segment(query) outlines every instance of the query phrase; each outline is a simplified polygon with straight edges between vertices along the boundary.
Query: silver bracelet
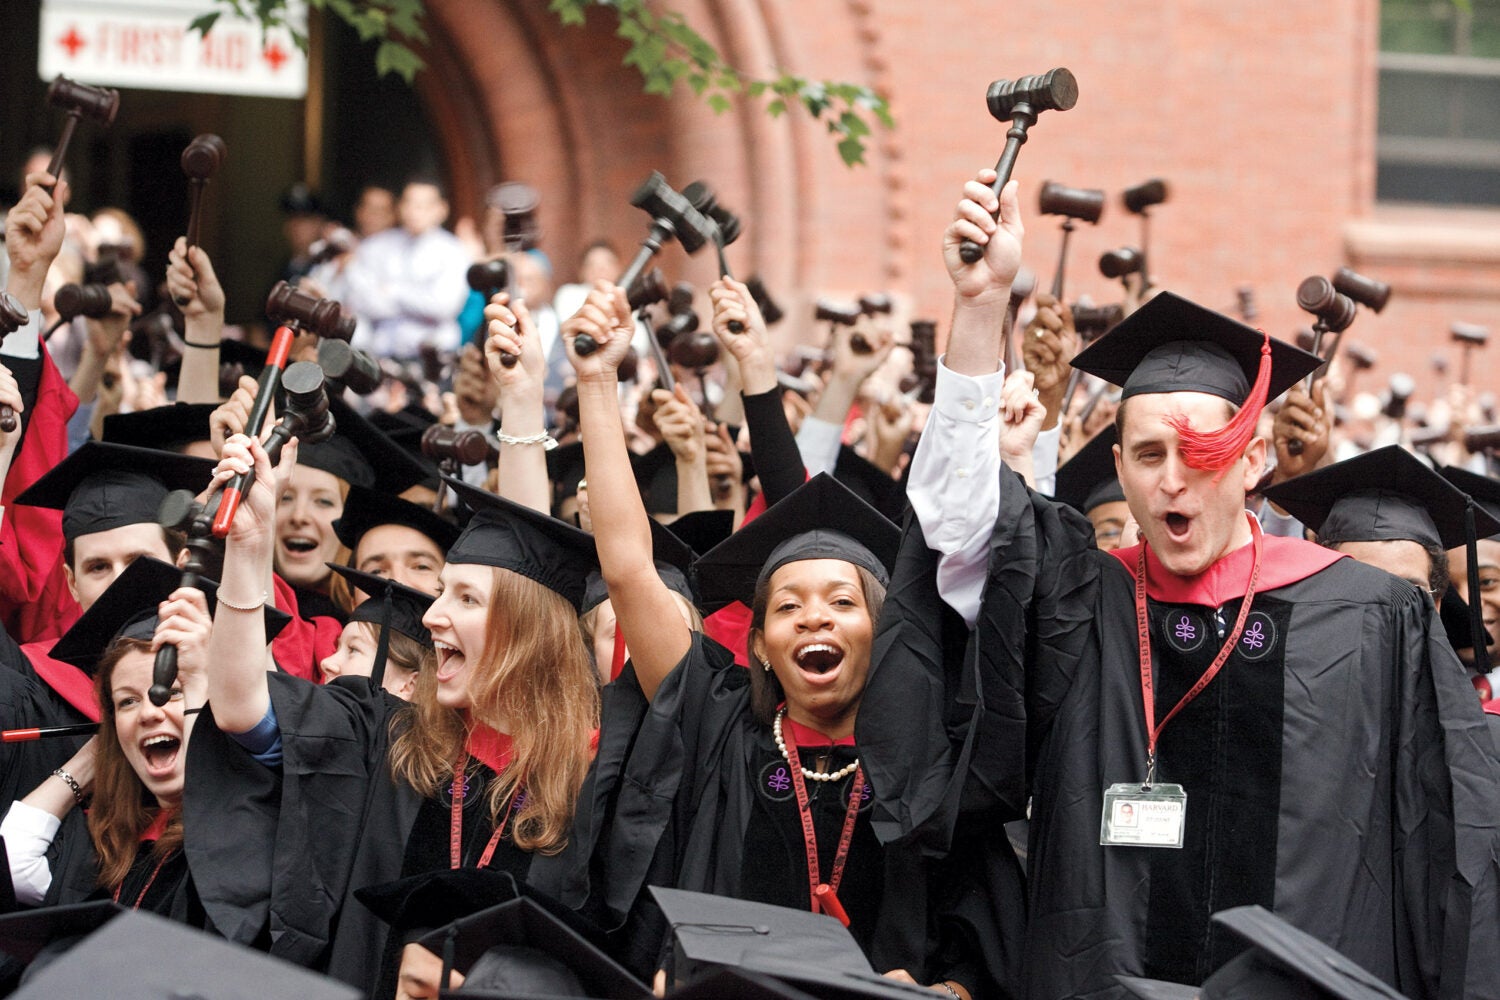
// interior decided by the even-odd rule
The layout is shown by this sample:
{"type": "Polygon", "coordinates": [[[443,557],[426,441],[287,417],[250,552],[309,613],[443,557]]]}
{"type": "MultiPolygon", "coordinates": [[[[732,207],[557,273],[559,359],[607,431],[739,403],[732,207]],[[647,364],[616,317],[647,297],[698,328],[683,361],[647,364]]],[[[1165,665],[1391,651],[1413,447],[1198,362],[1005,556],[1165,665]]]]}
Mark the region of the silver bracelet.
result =
{"type": "Polygon", "coordinates": [[[557,447],[557,441],[545,431],[532,435],[521,437],[517,437],[506,434],[502,431],[497,430],[494,434],[501,445],[541,445],[545,451],[550,451],[557,447]]]}
{"type": "Polygon", "coordinates": [[[949,981],[942,981],[936,984],[948,993],[952,1000],[962,1000],[961,996],[949,981]]]}
{"type": "Polygon", "coordinates": [[[52,776],[57,777],[69,786],[77,804],[81,806],[85,803],[86,796],[76,779],[63,768],[60,767],[51,772],[52,776]]]}
{"type": "Polygon", "coordinates": [[[242,606],[231,603],[222,597],[221,593],[216,596],[216,603],[220,606],[236,611],[246,613],[250,613],[260,611],[264,606],[268,599],[268,593],[264,590],[259,601],[252,605],[248,606],[242,606]]]}

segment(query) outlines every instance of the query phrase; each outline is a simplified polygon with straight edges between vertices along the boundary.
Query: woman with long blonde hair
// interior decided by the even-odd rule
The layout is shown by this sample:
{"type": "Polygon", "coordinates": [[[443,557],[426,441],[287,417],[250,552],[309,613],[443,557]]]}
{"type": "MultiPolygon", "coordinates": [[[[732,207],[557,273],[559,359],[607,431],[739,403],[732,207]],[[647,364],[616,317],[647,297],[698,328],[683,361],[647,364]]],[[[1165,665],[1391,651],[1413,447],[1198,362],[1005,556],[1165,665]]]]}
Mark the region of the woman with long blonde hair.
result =
{"type": "MultiPolygon", "coordinates": [[[[220,476],[252,470],[256,475],[227,540],[220,600],[222,609],[211,645],[209,688],[216,738],[204,741],[205,797],[189,801],[189,817],[245,805],[244,754],[280,771],[279,789],[262,806],[273,818],[274,834],[243,884],[204,898],[210,917],[239,925],[269,919],[274,931],[271,954],[321,969],[381,996],[422,997],[436,980],[435,957],[385,931],[354,892],[458,869],[494,869],[525,881],[535,856],[557,854],[567,846],[575,800],[589,765],[599,711],[597,682],[577,624],[577,609],[593,559],[593,540],[567,524],[450,480],[476,514],[447,555],[438,597],[423,617],[436,651],[435,667],[420,672],[409,704],[385,693],[368,677],[339,677],[321,688],[267,671],[264,658],[249,653],[256,641],[254,617],[239,612],[264,600],[274,546],[274,499],[295,458],[295,446],[286,448],[275,470],[259,444],[239,435],[226,443],[220,476]]],[[[516,348],[515,317],[504,310],[505,332],[516,348]]]]}

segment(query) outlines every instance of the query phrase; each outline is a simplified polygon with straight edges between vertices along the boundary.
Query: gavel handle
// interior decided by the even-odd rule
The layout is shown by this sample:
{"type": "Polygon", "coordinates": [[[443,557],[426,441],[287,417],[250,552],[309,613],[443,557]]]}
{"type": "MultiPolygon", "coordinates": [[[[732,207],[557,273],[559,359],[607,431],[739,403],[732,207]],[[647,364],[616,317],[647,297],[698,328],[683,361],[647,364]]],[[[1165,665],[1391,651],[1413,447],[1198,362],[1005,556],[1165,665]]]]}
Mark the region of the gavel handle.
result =
{"type": "MultiPolygon", "coordinates": [[[[168,643],[162,645],[157,651],[153,666],[153,681],[147,695],[154,706],[162,707],[170,700],[172,688],[175,684],[178,676],[178,651],[175,645],[168,643]]],[[[197,588],[199,584],[198,574],[194,568],[185,568],[179,584],[179,588],[197,588]]]]}
{"type": "MultiPolygon", "coordinates": [[[[1012,109],[1012,125],[1007,132],[1007,141],[995,168],[997,176],[991,187],[997,198],[1009,180],[1021,146],[1025,143],[1029,126],[1035,122],[1035,114],[1028,103],[1018,102],[1012,109]]],[[[966,239],[960,246],[960,256],[964,263],[973,264],[984,256],[984,247],[966,239]]],[[[991,217],[999,219],[998,209],[991,217]]]]}
{"type": "Polygon", "coordinates": [[[0,731],[0,743],[6,744],[20,742],[26,742],[50,738],[92,735],[98,732],[99,723],[84,723],[73,725],[46,727],[37,727],[13,729],[0,731]]]}
{"type": "Polygon", "coordinates": [[[662,386],[666,391],[671,392],[675,390],[675,380],[672,374],[669,362],[646,312],[643,308],[637,315],[640,320],[646,328],[648,344],[654,361],[658,369],[658,377],[662,386]]]}
{"type": "Polygon", "coordinates": [[[1071,234],[1075,227],[1071,218],[1065,218],[1062,227],[1062,236],[1060,246],[1058,263],[1051,287],[1051,295],[1057,303],[1061,304],[1063,297],[1066,261],[1071,234]]]}
{"type": "MultiPolygon", "coordinates": [[[[728,264],[724,245],[718,237],[714,241],[718,259],[720,277],[726,279],[734,279],[728,264]]],[[[736,334],[741,334],[745,332],[745,325],[739,320],[731,320],[728,324],[729,332],[736,334]]]]}
{"type": "MultiPolygon", "coordinates": [[[[244,434],[253,437],[258,437],[280,383],[280,379],[287,362],[292,342],[297,334],[292,326],[281,326],[277,330],[268,353],[266,366],[261,374],[256,397],[246,423],[244,434]]],[[[223,487],[222,498],[212,524],[212,536],[221,539],[227,537],[239,504],[253,482],[253,471],[235,476],[223,487]]]]}
{"type": "MultiPolygon", "coordinates": [[[[616,283],[628,295],[630,289],[653,257],[661,248],[662,242],[672,234],[672,226],[656,218],[635,257],[616,283]]],[[[598,343],[588,334],[580,334],[574,340],[574,352],[581,357],[586,357],[598,350],[598,343]]],[[[654,355],[662,354],[653,334],[651,340],[654,355]]],[[[668,372],[665,376],[669,381],[671,377],[668,372]]]]}
{"type": "MultiPolygon", "coordinates": [[[[75,109],[68,112],[56,147],[47,171],[55,180],[60,181],[63,166],[68,148],[78,123],[81,118],[81,113],[75,109]]],[[[56,183],[48,188],[50,194],[55,190],[56,183]]]]}
{"type": "MultiPolygon", "coordinates": [[[[185,234],[186,248],[190,250],[198,245],[200,229],[200,210],[203,190],[206,184],[205,179],[193,177],[189,179],[190,191],[190,212],[185,234]]],[[[184,296],[174,296],[174,303],[180,307],[186,306],[192,300],[184,296]]],[[[192,269],[190,261],[187,266],[192,269]]]]}
{"type": "MultiPolygon", "coordinates": [[[[1314,339],[1312,347],[1312,353],[1321,356],[1322,341],[1327,330],[1326,324],[1320,319],[1314,326],[1314,339]]],[[[1330,355],[1319,368],[1305,378],[1303,385],[1304,390],[1310,397],[1313,382],[1319,371],[1326,371],[1328,364],[1337,348],[1338,341],[1336,340],[1330,355]]],[[[1287,450],[1290,455],[1296,456],[1303,453],[1305,446],[1303,440],[1294,438],[1287,441],[1287,450]]]]}

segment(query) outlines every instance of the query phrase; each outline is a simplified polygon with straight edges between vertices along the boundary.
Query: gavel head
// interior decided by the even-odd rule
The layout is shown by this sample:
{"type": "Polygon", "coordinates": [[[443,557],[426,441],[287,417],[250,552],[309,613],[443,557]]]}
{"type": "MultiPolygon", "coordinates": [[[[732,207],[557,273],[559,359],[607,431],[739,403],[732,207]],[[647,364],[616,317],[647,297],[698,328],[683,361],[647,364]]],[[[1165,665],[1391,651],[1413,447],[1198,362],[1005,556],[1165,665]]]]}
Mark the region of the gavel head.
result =
{"type": "Polygon", "coordinates": [[[716,197],[706,182],[700,180],[690,184],[683,189],[682,195],[701,214],[712,221],[718,229],[718,240],[721,246],[727,246],[736,241],[741,233],[742,226],[739,217],[717,201],[716,197]]]}
{"type": "Polygon", "coordinates": [[[79,316],[97,319],[109,315],[113,304],[109,288],[102,284],[93,283],[82,285],[72,283],[61,286],[54,294],[54,306],[60,317],[66,320],[71,320],[79,316]]]}
{"type": "Polygon", "coordinates": [[[692,311],[695,292],[693,285],[687,282],[678,282],[671,289],[667,297],[667,306],[669,314],[676,316],[692,311]]]}
{"type": "Polygon", "coordinates": [[[508,289],[510,284],[510,270],[508,262],[502,259],[493,259],[475,263],[468,268],[466,277],[470,288],[484,296],[486,300],[498,292],[508,289]]]}
{"type": "Polygon", "coordinates": [[[883,315],[890,315],[893,310],[893,301],[887,293],[867,293],[859,297],[858,303],[861,314],[866,316],[883,315]]]}
{"type": "Polygon", "coordinates": [[[1096,339],[1124,319],[1123,305],[1118,304],[1109,304],[1101,306],[1086,305],[1081,303],[1073,306],[1071,310],[1075,329],[1081,338],[1088,340],[1096,339]]]}
{"type": "Polygon", "coordinates": [[[506,244],[517,250],[532,249],[539,244],[540,230],[536,215],[540,202],[540,194],[526,183],[511,181],[501,183],[490,189],[485,198],[486,206],[499,212],[503,218],[501,235],[506,244]]]}
{"type": "Polygon", "coordinates": [[[188,178],[196,180],[207,180],[215,175],[227,159],[227,146],[219,136],[205,133],[195,137],[184,150],[181,159],[181,165],[184,173],[188,178]]]}
{"type": "Polygon", "coordinates": [[[318,299],[281,281],[273,288],[267,300],[266,311],[268,316],[279,323],[296,326],[322,337],[347,341],[353,336],[356,318],[344,314],[338,302],[328,299],[318,299]]]}
{"type": "Polygon", "coordinates": [[[423,455],[439,460],[451,459],[462,465],[474,465],[489,460],[493,450],[484,434],[476,430],[459,431],[447,425],[433,424],[425,430],[420,441],[423,455]]]}
{"type": "Polygon", "coordinates": [[[0,333],[11,333],[18,329],[28,321],[29,313],[17,298],[9,292],[0,291],[0,333]]]}
{"type": "Polygon", "coordinates": [[[1130,247],[1121,247],[1103,254],[1099,261],[1099,270],[1105,278],[1117,279],[1140,272],[1144,265],[1144,258],[1140,251],[1130,247]]]}
{"type": "Polygon", "coordinates": [[[281,378],[281,385],[286,394],[286,405],[284,419],[289,429],[303,442],[314,443],[324,440],[331,436],[336,428],[335,420],[329,409],[329,403],[325,385],[325,372],[317,363],[301,361],[288,365],[281,378]]]}
{"type": "Polygon", "coordinates": [[[988,110],[996,120],[1007,121],[1013,119],[1017,105],[1024,105],[1024,111],[1032,115],[1048,110],[1068,110],[1075,106],[1078,94],[1077,81],[1068,69],[1059,67],[1042,74],[1025,76],[1013,81],[995,80],[988,89],[986,99],[988,110]]]}
{"type": "Polygon", "coordinates": [[[1391,286],[1387,283],[1364,276],[1346,267],[1340,267],[1332,279],[1333,289],[1379,314],[1388,302],[1391,292],[1391,286]]]}
{"type": "Polygon", "coordinates": [[[1311,276],[1303,281],[1296,290],[1299,307],[1316,316],[1327,331],[1335,333],[1345,330],[1352,322],[1356,313],[1356,307],[1353,300],[1335,290],[1331,282],[1320,276],[1311,276]]]}
{"type": "Polygon", "coordinates": [[[1153,178],[1124,190],[1122,197],[1124,206],[1131,214],[1141,214],[1151,207],[1164,202],[1168,199],[1169,193],[1167,182],[1160,178],[1153,178]]]}
{"type": "Polygon", "coordinates": [[[1374,351],[1362,345],[1350,343],[1343,348],[1345,355],[1356,370],[1361,371],[1371,370],[1376,364],[1378,357],[1374,351]]]}
{"type": "Polygon", "coordinates": [[[654,172],[632,195],[631,204],[647,212],[655,222],[667,224],[687,253],[696,253],[713,236],[712,224],[681,195],[670,187],[659,172],[654,172]]]}
{"type": "Polygon", "coordinates": [[[1093,224],[1101,218],[1105,202],[1105,192],[1100,189],[1080,189],[1067,186],[1048,180],[1042,186],[1039,196],[1039,210],[1044,214],[1059,215],[1093,224]]]}
{"type": "Polygon", "coordinates": [[[627,292],[627,299],[632,310],[638,310],[662,301],[668,297],[668,293],[661,270],[657,267],[639,276],[627,292]]]}
{"type": "Polygon", "coordinates": [[[658,342],[665,348],[669,348],[681,336],[692,333],[698,330],[700,323],[700,318],[694,309],[689,308],[683,311],[673,314],[670,320],[656,330],[658,342]]]}
{"type": "Polygon", "coordinates": [[[113,123],[119,109],[119,93],[113,89],[82,85],[59,74],[49,86],[47,94],[48,103],[63,110],[93,119],[107,127],[113,123]]]}
{"type": "Polygon", "coordinates": [[[854,325],[863,313],[858,305],[838,302],[820,297],[815,304],[815,320],[826,321],[839,325],[854,325]]]}
{"type": "Polygon", "coordinates": [[[700,370],[710,367],[719,360],[719,345],[715,336],[707,331],[692,330],[674,337],[668,350],[668,358],[671,363],[687,369],[700,370]]]}
{"type": "Polygon", "coordinates": [[[332,339],[320,339],[317,349],[317,363],[327,379],[334,381],[362,396],[370,395],[383,383],[383,373],[378,363],[368,354],[353,348],[345,341],[332,339]]]}
{"type": "Polygon", "coordinates": [[[919,319],[910,321],[911,348],[915,356],[931,355],[935,353],[936,327],[936,321],[919,319]]]}
{"type": "Polygon", "coordinates": [[[784,318],[784,312],[769,294],[760,276],[753,276],[745,283],[753,299],[757,305],[767,326],[773,325],[784,318]]]}
{"type": "Polygon", "coordinates": [[[1462,322],[1453,322],[1450,327],[1450,333],[1452,341],[1467,348],[1482,347],[1487,343],[1489,332],[1487,327],[1475,324],[1462,322]]]}

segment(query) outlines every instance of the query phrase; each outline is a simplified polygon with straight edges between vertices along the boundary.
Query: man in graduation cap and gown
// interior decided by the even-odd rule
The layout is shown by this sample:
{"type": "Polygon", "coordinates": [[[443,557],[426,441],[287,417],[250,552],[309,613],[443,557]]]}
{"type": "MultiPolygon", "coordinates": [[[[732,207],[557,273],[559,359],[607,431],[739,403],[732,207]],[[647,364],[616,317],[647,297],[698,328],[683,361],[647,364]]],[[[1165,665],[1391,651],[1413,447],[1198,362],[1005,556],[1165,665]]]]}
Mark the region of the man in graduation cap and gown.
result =
{"type": "Polygon", "coordinates": [[[932,417],[913,465],[909,494],[914,508],[874,651],[875,665],[858,726],[888,838],[914,837],[941,851],[965,816],[1015,817],[1030,807],[1029,922],[1022,964],[1027,997],[1121,997],[1115,973],[1199,984],[1240,947],[1208,919],[1229,906],[1263,904],[1414,998],[1500,996],[1496,764],[1481,719],[1425,595],[1404,581],[1301,540],[1262,537],[1244,502],[1263,470],[1266,442],[1253,436],[1262,406],[1317,365],[1318,359],[1165,292],[1074,359],[1075,366],[1123,387],[1116,466],[1143,543],[1101,554],[1084,519],[1028,489],[998,461],[999,335],[1022,232],[1014,186],[997,199],[987,171],[968,185],[943,247],[956,292],[954,323],[932,417]],[[982,259],[966,265],[958,252],[964,238],[988,245],[982,259]]]}

